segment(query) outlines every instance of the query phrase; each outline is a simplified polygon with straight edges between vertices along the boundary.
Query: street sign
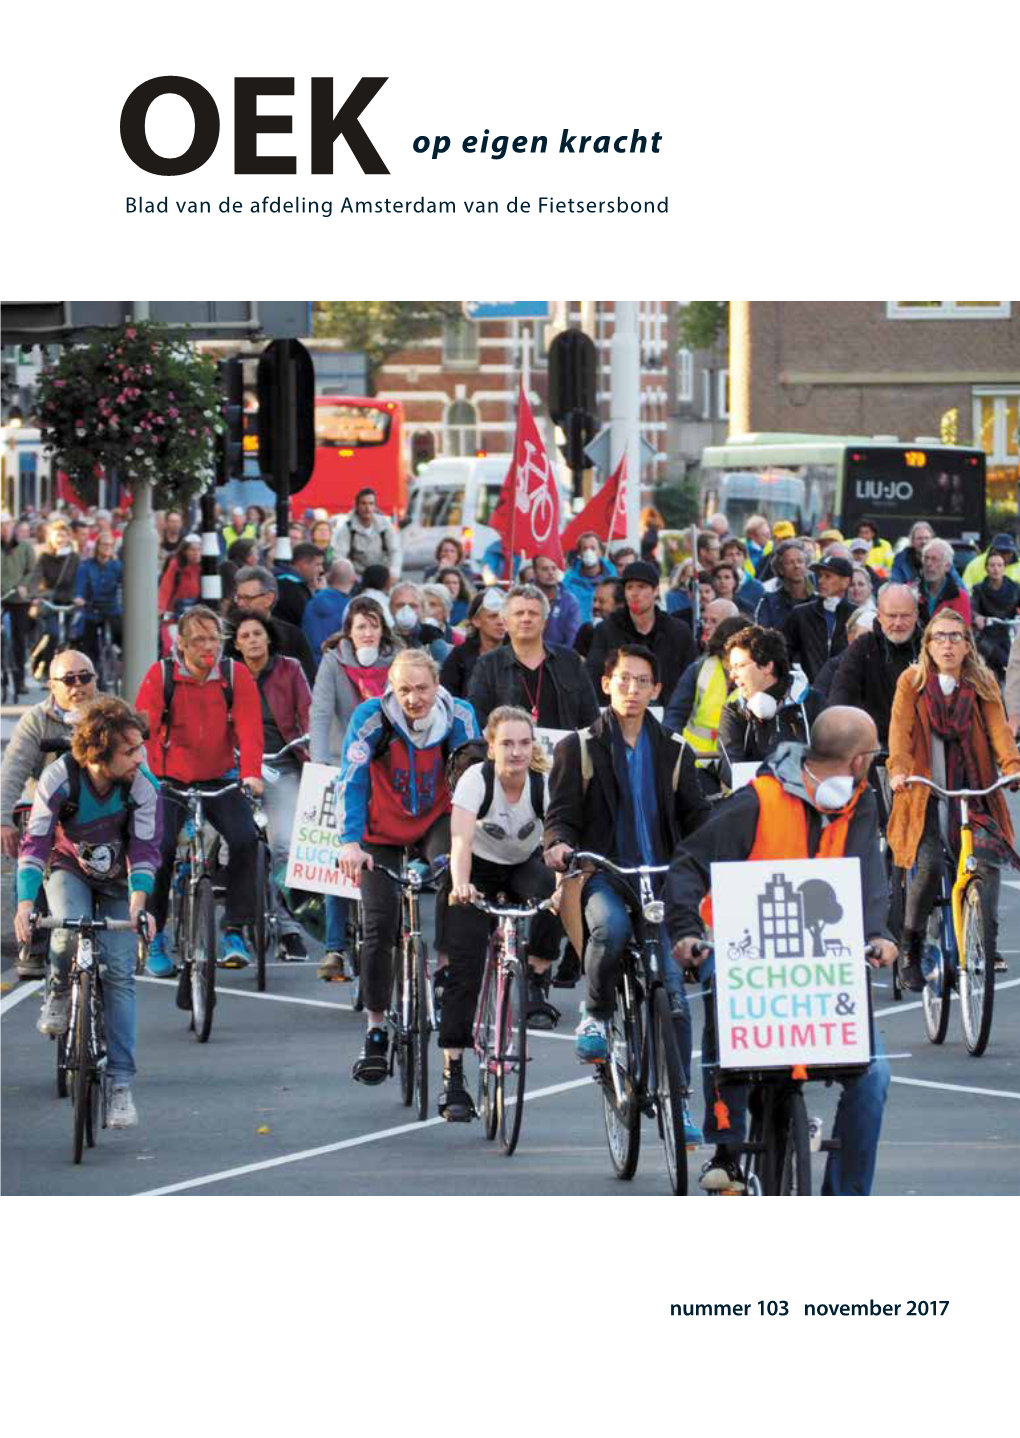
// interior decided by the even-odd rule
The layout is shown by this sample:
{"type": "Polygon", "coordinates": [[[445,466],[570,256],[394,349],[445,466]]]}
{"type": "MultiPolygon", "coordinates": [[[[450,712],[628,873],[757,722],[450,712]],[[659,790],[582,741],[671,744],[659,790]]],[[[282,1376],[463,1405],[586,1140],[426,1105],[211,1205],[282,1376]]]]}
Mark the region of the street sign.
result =
{"type": "Polygon", "coordinates": [[[475,321],[501,319],[547,319],[549,315],[549,302],[533,301],[462,301],[465,318],[475,321]]]}
{"type": "MultiPolygon", "coordinates": [[[[611,426],[606,425],[585,448],[584,452],[594,468],[598,469],[602,474],[607,475],[611,472],[611,426]]],[[[643,464],[655,459],[657,452],[642,435],[640,439],[640,462],[643,464]]]]}

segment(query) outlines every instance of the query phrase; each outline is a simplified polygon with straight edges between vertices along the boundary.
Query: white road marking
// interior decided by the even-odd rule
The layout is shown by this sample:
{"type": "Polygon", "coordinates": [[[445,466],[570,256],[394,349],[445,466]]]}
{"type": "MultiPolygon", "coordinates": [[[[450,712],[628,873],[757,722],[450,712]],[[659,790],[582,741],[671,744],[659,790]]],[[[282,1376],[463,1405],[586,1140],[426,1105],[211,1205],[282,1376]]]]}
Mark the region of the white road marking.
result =
{"type": "MultiPolygon", "coordinates": [[[[418,1132],[446,1122],[437,1116],[423,1121],[409,1123],[311,1149],[218,1172],[140,1193],[136,1196],[164,1196],[224,1181],[228,1179],[295,1163],[404,1134],[418,1132]]],[[[583,1078],[553,1085],[525,1094],[525,1102],[592,1084],[591,1076],[587,1075],[583,1078]]]]}
{"type": "Polygon", "coordinates": [[[947,1091],[984,1096],[1000,1097],[1020,1100],[1020,1092],[1005,1091],[933,1081],[900,1077],[893,1077],[891,1081],[895,1083],[947,1091]]]}
{"type": "MultiPolygon", "coordinates": [[[[875,1018],[900,1014],[921,1008],[924,1001],[918,1000],[911,1002],[901,1002],[883,1010],[876,1010],[874,1014],[875,1018]]],[[[1020,986],[1020,979],[1014,979],[1003,982],[996,982],[995,987],[996,993],[1009,989],[1020,986]]]]}
{"type": "Polygon", "coordinates": [[[43,986],[43,980],[38,979],[20,983],[18,988],[0,1001],[0,1016],[5,1014],[28,997],[38,992],[43,986]]]}

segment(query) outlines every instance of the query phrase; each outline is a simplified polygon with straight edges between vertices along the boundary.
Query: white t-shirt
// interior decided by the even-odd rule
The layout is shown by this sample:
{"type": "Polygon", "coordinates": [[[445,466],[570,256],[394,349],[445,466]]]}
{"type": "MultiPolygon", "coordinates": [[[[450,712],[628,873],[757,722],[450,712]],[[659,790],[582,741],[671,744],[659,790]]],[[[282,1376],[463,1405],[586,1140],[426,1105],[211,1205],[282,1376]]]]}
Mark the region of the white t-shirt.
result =
{"type": "MultiPolygon", "coordinates": [[[[530,777],[526,779],[520,800],[514,805],[507,799],[497,775],[494,775],[492,802],[487,813],[476,826],[472,847],[473,854],[490,862],[506,866],[520,864],[530,856],[542,841],[543,821],[536,815],[532,806],[530,777]],[[485,826],[498,826],[507,837],[500,839],[488,832],[485,826]],[[531,827],[523,839],[518,837],[530,823],[531,827]]],[[[483,765],[479,763],[468,768],[457,783],[452,802],[456,806],[477,815],[484,801],[485,789],[483,765]]],[[[548,804],[548,779],[543,775],[545,803],[548,804]]]]}

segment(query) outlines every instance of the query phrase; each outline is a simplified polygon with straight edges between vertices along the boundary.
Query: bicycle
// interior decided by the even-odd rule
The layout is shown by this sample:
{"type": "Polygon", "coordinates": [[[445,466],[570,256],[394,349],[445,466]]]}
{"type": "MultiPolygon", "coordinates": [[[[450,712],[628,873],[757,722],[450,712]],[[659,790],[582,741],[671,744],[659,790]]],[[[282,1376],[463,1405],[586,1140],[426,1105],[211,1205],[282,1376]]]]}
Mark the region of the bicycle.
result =
{"type": "Polygon", "coordinates": [[[432,975],[427,947],[421,936],[419,897],[424,890],[434,890],[449,861],[444,857],[431,865],[410,860],[399,875],[376,861],[374,870],[390,879],[401,890],[400,955],[396,1003],[386,1015],[393,1037],[389,1059],[391,1077],[396,1064],[399,1071],[402,1102],[407,1108],[416,1103],[416,1117],[423,1122],[428,1116],[428,1046],[430,1034],[438,1029],[432,975]]]}
{"type": "Polygon", "coordinates": [[[16,702],[18,695],[17,689],[18,677],[15,671],[13,652],[14,643],[13,626],[11,611],[14,606],[26,607],[28,601],[19,599],[18,586],[13,586],[0,597],[0,624],[2,624],[2,643],[0,643],[0,653],[2,659],[2,698],[4,704],[16,702]]]}
{"type": "MultiPolygon", "coordinates": [[[[267,815],[262,800],[245,790],[251,804],[259,839],[256,855],[255,884],[256,915],[250,927],[250,935],[255,961],[257,991],[264,992],[266,988],[266,969],[268,953],[276,953],[279,939],[281,902],[273,870],[267,815]]],[[[310,736],[304,734],[291,741],[274,754],[263,755],[263,778],[265,783],[276,782],[275,765],[296,748],[307,745],[310,736]]]]}
{"type": "MultiPolygon", "coordinates": [[[[602,1089],[604,1123],[612,1166],[619,1180],[632,1180],[639,1164],[641,1114],[655,1119],[664,1146],[671,1191],[679,1197],[688,1192],[688,1168],[683,1119],[689,1084],[682,1070],[669,996],[665,987],[658,933],[665,915],[664,903],[653,896],[651,876],[668,872],[668,865],[621,868],[602,856],[578,850],[571,855],[571,866],[589,864],[617,878],[639,877],[639,896],[627,886],[632,916],[633,937],[625,950],[617,987],[617,1003],[610,1026],[608,1059],[596,1065],[595,1080],[602,1089]]],[[[573,866],[566,877],[575,878],[584,871],[573,866]]]]}
{"type": "Polygon", "coordinates": [[[495,904],[479,896],[472,900],[475,907],[498,921],[489,940],[475,1020],[473,1044],[478,1063],[477,1105],[482,1118],[486,1139],[492,1142],[498,1130],[505,1155],[511,1156],[516,1149],[521,1129],[528,1057],[527,1046],[528,979],[524,922],[539,912],[550,908],[554,900],[515,906],[507,905],[502,893],[495,904]]]}
{"type": "MultiPolygon", "coordinates": [[[[812,1196],[811,1154],[817,1152],[835,1152],[841,1148],[840,1138],[822,1139],[820,1121],[808,1119],[803,1088],[808,1081],[824,1081],[826,1085],[863,1074],[868,1067],[864,1063],[830,1068],[794,1066],[777,1069],[725,1070],[717,1066],[719,1079],[748,1082],[748,1139],[731,1147],[743,1157],[744,1192],[748,1196],[812,1196]]],[[[869,1035],[872,1021],[871,981],[868,973],[869,1035]]],[[[697,945],[695,954],[712,955],[712,945],[697,945]]],[[[875,949],[869,944],[865,948],[865,959],[875,958],[875,949]]],[[[716,1190],[711,1196],[734,1192],[738,1190],[716,1190]]]]}
{"type": "Polygon", "coordinates": [[[938,891],[926,924],[921,966],[926,980],[921,999],[927,1036],[932,1044],[941,1045],[947,1036],[952,990],[959,991],[965,1044],[970,1055],[977,1057],[984,1053],[990,1037],[994,1000],[994,954],[986,954],[982,899],[983,879],[977,872],[968,799],[985,797],[1020,780],[1017,776],[1002,776],[985,790],[945,790],[924,776],[910,775],[905,785],[924,784],[942,799],[960,801],[960,853],[955,859],[942,839],[943,858],[938,891]]]}
{"type": "Polygon", "coordinates": [[[161,783],[164,792],[187,806],[189,812],[185,827],[186,848],[184,857],[178,852],[174,860],[170,889],[175,953],[180,967],[177,1005],[190,1012],[190,1028],[199,1043],[207,1042],[211,1032],[215,1002],[215,985],[217,954],[215,904],[212,879],[205,851],[203,802],[243,787],[238,779],[214,791],[194,786],[182,789],[163,779],[161,783]]]}
{"type": "Polygon", "coordinates": [[[141,937],[144,933],[144,915],[136,921],[84,917],[78,920],[58,919],[33,913],[30,919],[31,927],[46,930],[64,929],[78,932],[78,940],[69,971],[70,1000],[68,1030],[57,1041],[57,1096],[66,1097],[70,1088],[73,1101],[73,1162],[81,1164],[84,1146],[95,1147],[99,1126],[106,1128],[107,1104],[105,1073],[107,1059],[99,945],[95,934],[105,931],[137,931],[141,937]]]}
{"type": "Polygon", "coordinates": [[[122,691],[123,669],[122,652],[120,647],[113,638],[112,619],[110,615],[100,615],[90,616],[86,613],[86,625],[91,621],[96,623],[95,635],[97,687],[104,693],[120,695],[122,691]]]}
{"type": "MultiPolygon", "coordinates": [[[[890,901],[887,921],[895,942],[899,946],[902,930],[906,891],[906,872],[896,866],[887,837],[887,829],[892,807],[892,797],[887,770],[888,750],[880,750],[876,756],[872,772],[873,785],[878,813],[879,835],[879,845],[889,885],[890,901]]],[[[891,967],[891,985],[893,1002],[902,1002],[903,991],[899,978],[899,954],[891,967]]]]}

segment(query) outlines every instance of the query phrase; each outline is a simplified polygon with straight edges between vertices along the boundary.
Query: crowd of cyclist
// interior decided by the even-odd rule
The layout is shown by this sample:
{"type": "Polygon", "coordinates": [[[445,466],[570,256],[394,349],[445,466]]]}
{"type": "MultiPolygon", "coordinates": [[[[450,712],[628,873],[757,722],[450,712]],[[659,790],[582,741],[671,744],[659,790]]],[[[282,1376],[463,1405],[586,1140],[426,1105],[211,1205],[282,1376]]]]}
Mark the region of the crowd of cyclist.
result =
{"type": "MultiPolygon", "coordinates": [[[[170,876],[186,809],[159,784],[219,786],[232,777],[266,804],[275,873],[284,871],[304,759],[337,767],[343,876],[360,885],[360,947],[351,948],[351,900],[327,897],[322,979],[359,982],[367,1029],[352,1077],[381,1084],[390,1072],[387,1025],[399,915],[391,887],[374,867],[451,855],[437,901],[436,944],[444,1082],[439,1111],[452,1122],[474,1116],[463,1072],[491,922],[470,900],[502,893],[555,900],[530,926],[529,1022],[548,1029],[560,1019],[549,990],[586,979],[576,1051],[582,1063],[604,1063],[621,957],[631,936],[631,896],[599,871],[567,876],[575,849],[598,851],[622,866],[669,864],[662,957],[684,1072],[690,1078],[694,1037],[683,975],[702,964],[709,868],[716,859],[858,855],[867,937],[880,964],[898,959],[903,987],[923,989],[920,946],[940,862],[940,806],[908,774],[977,789],[1020,769],[1020,647],[1012,636],[1020,606],[1020,562],[1014,540],[1001,534],[958,575],[951,546],[918,522],[897,555],[870,522],[849,539],[831,529],[811,539],[752,515],[739,536],[716,514],[698,537],[695,556],[663,583],[653,513],[639,552],[584,534],[565,573],[541,556],[503,584],[485,584],[456,537],[443,538],[421,585],[403,579],[399,531],[364,490],[347,517],[309,512],[291,526],[292,559],[274,561],[275,528],[255,505],[221,518],[221,606],[200,602],[200,540],[178,512],[159,515],[161,648],[131,704],[96,692],[96,630],[122,613],[121,515],[100,510],[38,522],[3,515],[4,641],[19,698],[29,672],[49,681],[49,695],[23,713],[5,756],[1,815],[4,853],[20,853],[14,811],[27,788],[31,796],[17,874],[21,977],[46,976],[28,924],[43,891],[52,913],[75,918],[91,892],[115,915],[149,913],[148,973],[168,979],[176,970],[167,928],[170,876]],[[881,824],[899,869],[917,869],[904,911],[889,928],[889,884],[877,843],[881,824]],[[39,600],[74,606],[74,623],[62,634],[39,600]],[[263,757],[309,735],[265,783],[263,757]],[[566,731],[550,767],[536,730],[566,731]]],[[[243,788],[210,800],[205,813],[227,845],[220,963],[229,968],[248,964],[258,830],[243,788]]],[[[826,1192],[870,1192],[888,1076],[878,1039],[867,1073],[846,1083],[836,1122],[843,1143],[827,1167],[826,1192]]],[[[726,1090],[727,1128],[719,1130],[711,1003],[704,1004],[705,1120],[685,1114],[688,1142],[712,1142],[703,1188],[740,1187],[741,1086],[726,1090]]],[[[133,966],[112,940],[115,999],[109,1011],[113,1123],[135,1123],[133,966]]],[[[985,875],[986,943],[1003,969],[996,941],[999,867],[1017,861],[1006,803],[997,794],[978,806],[976,861],[985,875]]],[[[39,1030],[50,1035],[67,1030],[67,949],[54,937],[39,1030]]],[[[295,894],[281,922],[281,957],[308,958],[295,894]]]]}

